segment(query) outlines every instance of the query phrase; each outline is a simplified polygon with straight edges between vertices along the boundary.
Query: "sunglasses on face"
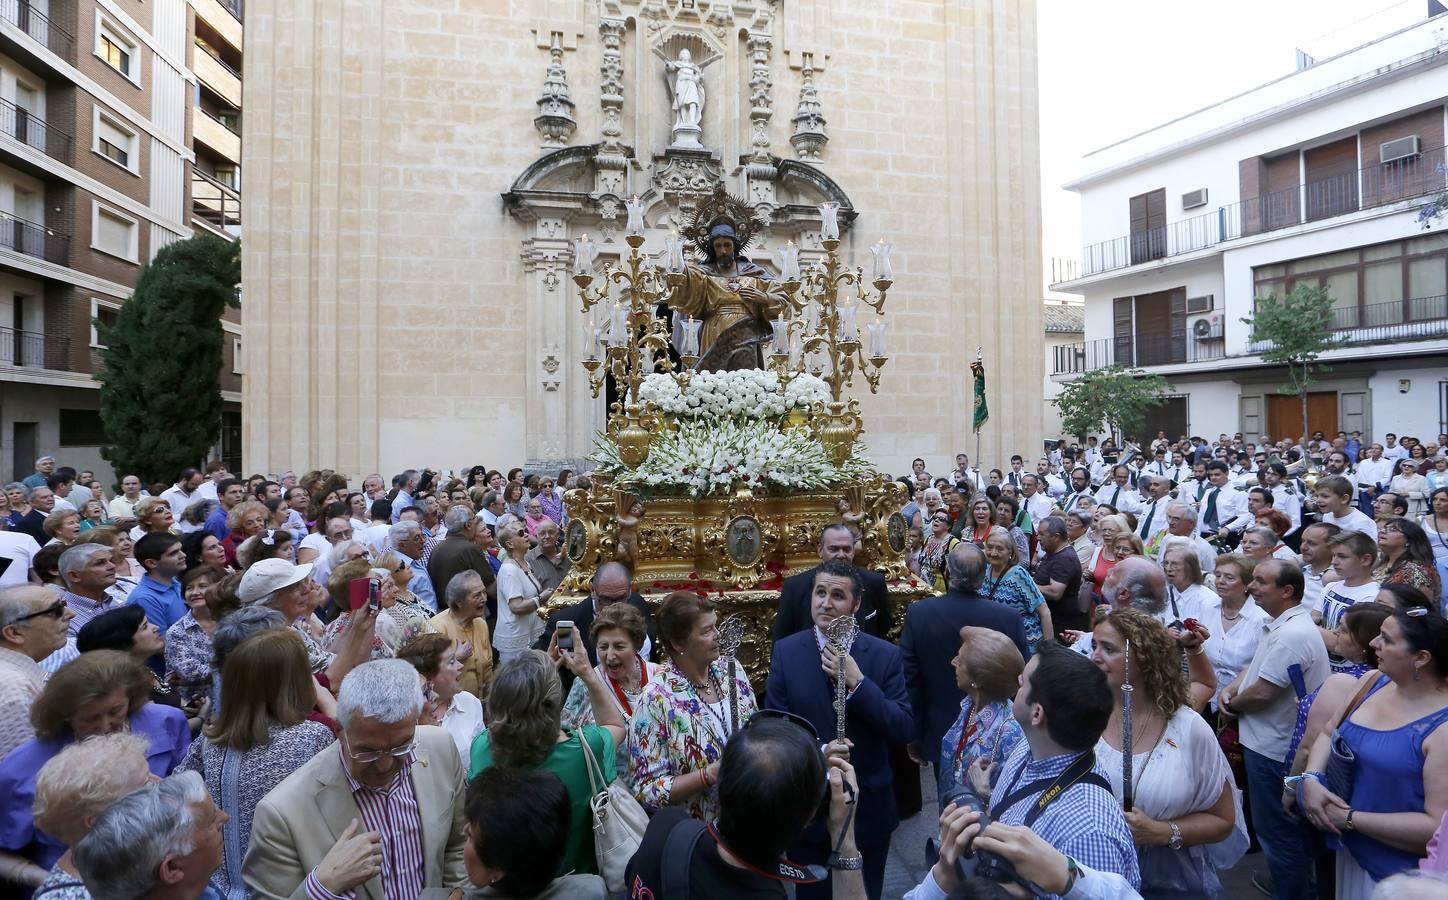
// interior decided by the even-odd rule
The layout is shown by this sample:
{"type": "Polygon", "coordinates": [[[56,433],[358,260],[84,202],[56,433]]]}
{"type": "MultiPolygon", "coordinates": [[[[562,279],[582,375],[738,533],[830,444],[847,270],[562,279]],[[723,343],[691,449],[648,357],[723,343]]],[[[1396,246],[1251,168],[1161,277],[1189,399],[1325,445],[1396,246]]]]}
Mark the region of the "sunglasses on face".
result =
{"type": "Polygon", "coordinates": [[[57,600],[53,605],[17,618],[13,620],[13,624],[17,624],[41,617],[48,616],[58,619],[64,615],[67,607],[64,600],[57,600]]]}

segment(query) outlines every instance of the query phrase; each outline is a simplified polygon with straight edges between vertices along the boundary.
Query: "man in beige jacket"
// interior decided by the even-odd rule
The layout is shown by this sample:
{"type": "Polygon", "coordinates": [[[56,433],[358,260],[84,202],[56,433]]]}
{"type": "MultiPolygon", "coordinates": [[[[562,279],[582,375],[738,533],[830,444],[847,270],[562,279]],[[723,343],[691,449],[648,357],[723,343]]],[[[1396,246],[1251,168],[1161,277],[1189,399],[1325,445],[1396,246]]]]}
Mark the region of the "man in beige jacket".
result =
{"type": "Polygon", "coordinates": [[[415,725],[424,702],[418,674],[407,662],[392,659],[367,662],[348,673],[338,695],[337,715],[343,729],[342,737],[280,783],[257,805],[242,876],[256,897],[325,900],[354,897],[369,900],[415,900],[425,887],[451,887],[467,885],[463,859],[465,770],[450,735],[440,727],[415,725]]]}

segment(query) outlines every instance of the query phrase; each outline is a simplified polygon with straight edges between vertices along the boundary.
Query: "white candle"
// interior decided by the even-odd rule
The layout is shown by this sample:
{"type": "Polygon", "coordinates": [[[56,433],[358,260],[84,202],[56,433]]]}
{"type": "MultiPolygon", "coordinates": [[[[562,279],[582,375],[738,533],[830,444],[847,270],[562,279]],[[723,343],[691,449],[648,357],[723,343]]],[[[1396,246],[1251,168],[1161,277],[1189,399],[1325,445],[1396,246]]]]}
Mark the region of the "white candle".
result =
{"type": "Polygon", "coordinates": [[[584,350],[586,359],[597,359],[597,345],[598,331],[594,315],[591,310],[590,312],[584,339],[584,350]]]}
{"type": "Polygon", "coordinates": [[[636,196],[627,201],[628,222],[626,232],[628,236],[642,236],[645,228],[643,202],[636,196]]]}
{"type": "Polygon", "coordinates": [[[852,341],[858,339],[858,331],[856,323],[856,311],[854,307],[843,307],[838,309],[838,339],[842,341],[852,341]]]}
{"type": "Polygon", "coordinates": [[[616,346],[622,346],[628,343],[629,315],[629,309],[621,303],[616,303],[612,310],[610,325],[609,344],[616,346]]]}
{"type": "Polygon", "coordinates": [[[886,324],[877,319],[874,323],[867,325],[869,339],[870,357],[881,358],[887,356],[886,347],[886,324]]]}
{"type": "Polygon", "coordinates": [[[783,355],[789,353],[789,319],[780,318],[771,321],[773,333],[772,354],[783,355]]]}
{"type": "Polygon", "coordinates": [[[839,208],[838,202],[823,202],[818,206],[821,217],[821,223],[820,240],[836,240],[840,237],[837,217],[839,208]]]}
{"type": "Polygon", "coordinates": [[[698,357],[699,353],[699,340],[702,320],[690,317],[683,320],[683,338],[681,352],[682,356],[698,357]]]}
{"type": "Polygon", "coordinates": [[[683,247],[684,243],[675,232],[666,241],[667,255],[667,271],[676,273],[684,271],[685,267],[683,247]]]}
{"type": "Polygon", "coordinates": [[[591,274],[595,255],[595,248],[593,242],[589,240],[587,233],[574,240],[574,275],[591,274]]]}
{"type": "Polygon", "coordinates": [[[780,278],[785,281],[798,280],[800,276],[798,256],[798,249],[791,241],[787,241],[786,246],[775,252],[780,266],[780,278]]]}
{"type": "Polygon", "coordinates": [[[890,259],[890,253],[893,245],[885,242],[882,238],[869,247],[873,257],[874,282],[884,280],[893,281],[893,274],[890,259]]]}

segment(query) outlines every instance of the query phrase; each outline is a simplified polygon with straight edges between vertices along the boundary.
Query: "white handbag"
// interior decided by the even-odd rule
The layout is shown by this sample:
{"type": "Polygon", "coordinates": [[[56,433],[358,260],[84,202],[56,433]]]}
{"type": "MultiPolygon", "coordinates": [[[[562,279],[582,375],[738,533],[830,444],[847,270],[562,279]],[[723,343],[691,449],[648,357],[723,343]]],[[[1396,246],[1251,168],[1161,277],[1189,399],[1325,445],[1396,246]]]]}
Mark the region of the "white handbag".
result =
{"type": "Polygon", "coordinates": [[[605,784],[600,766],[582,730],[576,733],[583,748],[592,794],[590,802],[597,868],[611,894],[622,893],[627,887],[625,871],[628,863],[640,846],[648,823],[648,816],[631,791],[617,781],[605,784]]]}

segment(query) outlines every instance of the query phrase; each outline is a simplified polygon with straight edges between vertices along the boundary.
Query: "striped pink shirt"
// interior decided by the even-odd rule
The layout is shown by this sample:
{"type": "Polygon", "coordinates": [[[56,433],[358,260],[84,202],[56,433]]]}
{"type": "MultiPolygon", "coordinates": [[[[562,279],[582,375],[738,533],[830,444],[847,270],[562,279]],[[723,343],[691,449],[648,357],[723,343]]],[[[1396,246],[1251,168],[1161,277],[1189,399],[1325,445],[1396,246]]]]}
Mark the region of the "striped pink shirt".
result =
{"type": "MultiPolygon", "coordinates": [[[[403,760],[393,781],[386,789],[371,788],[356,781],[347,768],[347,759],[340,740],[337,745],[343,756],[343,771],[360,813],[364,830],[380,832],[383,858],[380,876],[383,896],[390,900],[416,900],[424,888],[425,868],[420,811],[410,773],[417,756],[412,752],[403,760]]],[[[333,894],[320,884],[313,869],[306,882],[308,896],[313,900],[337,900],[354,896],[353,892],[343,895],[333,894]]]]}

